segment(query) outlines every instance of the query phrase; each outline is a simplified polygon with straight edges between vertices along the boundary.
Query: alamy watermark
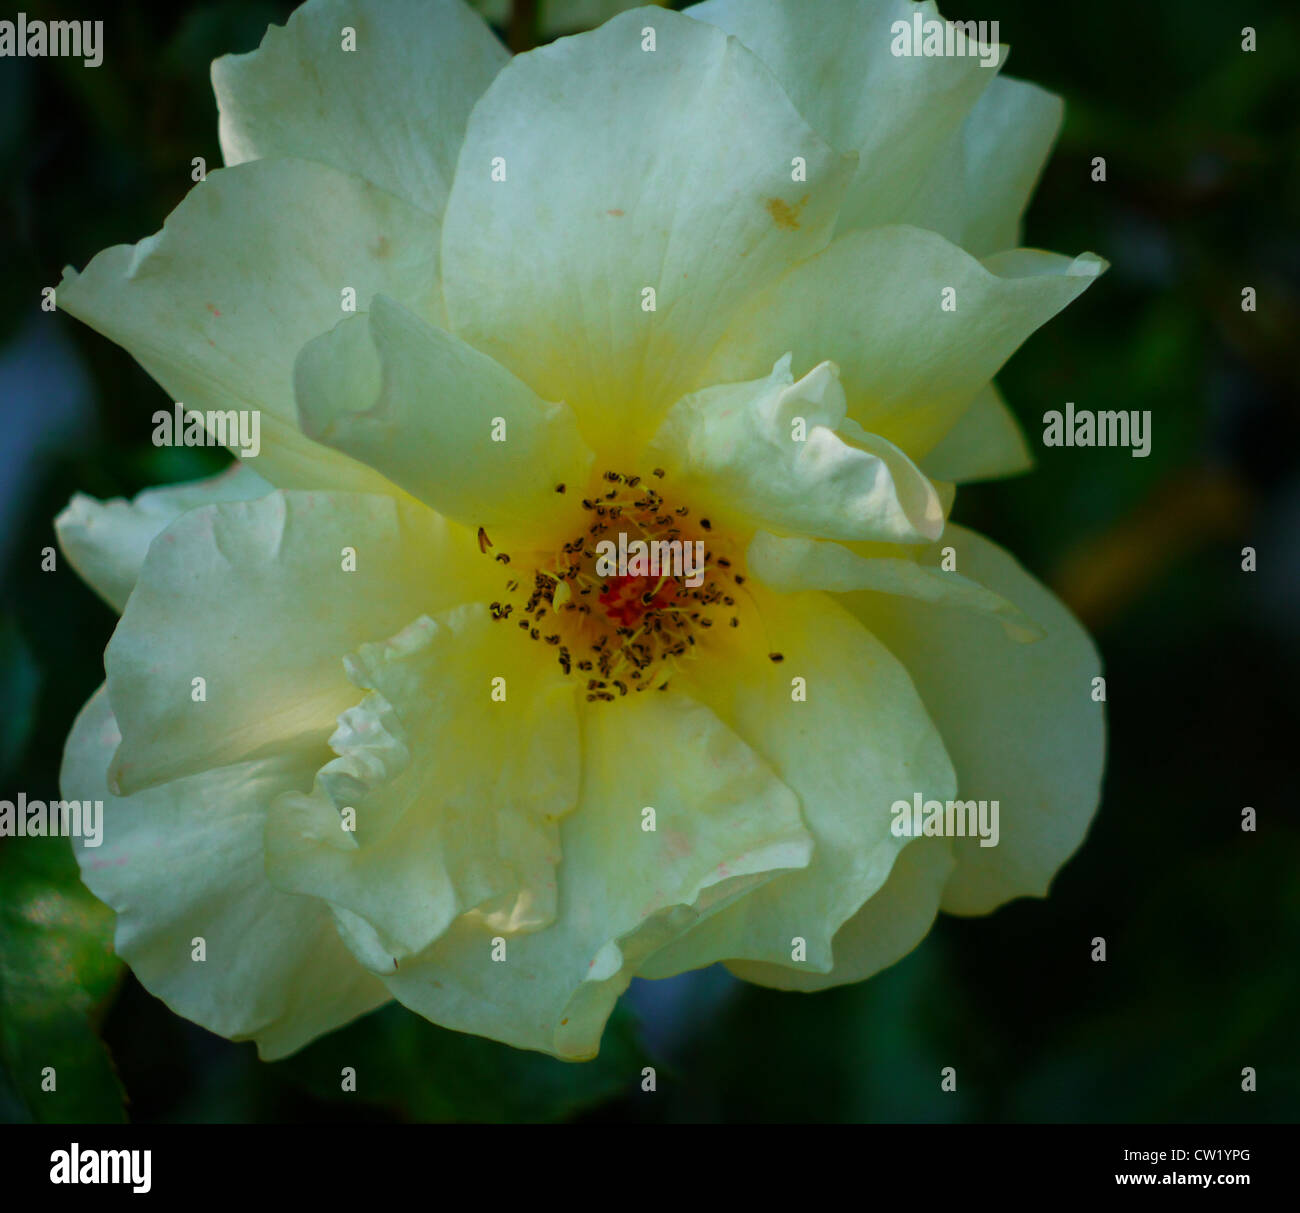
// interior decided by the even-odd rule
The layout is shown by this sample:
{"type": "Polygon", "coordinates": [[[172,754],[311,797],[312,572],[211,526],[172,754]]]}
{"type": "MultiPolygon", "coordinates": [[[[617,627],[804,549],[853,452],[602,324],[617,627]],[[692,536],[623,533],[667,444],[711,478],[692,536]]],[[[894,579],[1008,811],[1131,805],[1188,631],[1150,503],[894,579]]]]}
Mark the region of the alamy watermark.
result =
{"type": "Polygon", "coordinates": [[[154,428],[152,439],[155,446],[219,446],[233,449],[241,458],[257,456],[260,450],[260,410],[188,410],[178,401],[172,411],[158,410],[153,415],[154,428]]]}
{"type": "Polygon", "coordinates": [[[0,837],[81,837],[86,847],[97,848],[102,841],[103,801],[29,800],[24,792],[20,792],[16,801],[0,800],[0,837]]]}
{"type": "Polygon", "coordinates": [[[994,68],[999,64],[999,21],[948,21],[940,19],[925,19],[919,11],[912,13],[912,20],[900,19],[891,24],[891,53],[896,57],[980,57],[982,67],[994,68]]]}
{"type": "Polygon", "coordinates": [[[1151,410],[1107,411],[1076,410],[1072,402],[1067,402],[1064,412],[1053,410],[1043,413],[1043,442],[1045,447],[1131,447],[1131,457],[1144,458],[1151,453],[1151,410]]]}
{"type": "Polygon", "coordinates": [[[50,1181],[54,1184],[112,1184],[129,1185],[134,1193],[143,1194],[151,1191],[151,1151],[147,1149],[128,1149],[82,1148],[75,1140],[67,1150],[61,1149],[51,1153],[50,1181]]]}
{"type": "Polygon", "coordinates": [[[24,12],[19,12],[16,20],[0,20],[0,57],[59,57],[82,58],[84,67],[99,67],[103,60],[103,21],[48,21],[28,18],[24,12]]]}
{"type": "Polygon", "coordinates": [[[915,792],[912,801],[899,799],[891,807],[892,816],[891,833],[896,837],[979,837],[981,847],[995,847],[999,840],[999,801],[974,800],[954,801],[925,800],[920,792],[915,792]]]}
{"type": "Polygon", "coordinates": [[[596,546],[597,557],[595,570],[598,577],[679,577],[687,588],[697,588],[703,584],[705,572],[705,543],[701,541],[628,539],[626,532],[620,532],[617,540],[601,540],[596,546]]]}

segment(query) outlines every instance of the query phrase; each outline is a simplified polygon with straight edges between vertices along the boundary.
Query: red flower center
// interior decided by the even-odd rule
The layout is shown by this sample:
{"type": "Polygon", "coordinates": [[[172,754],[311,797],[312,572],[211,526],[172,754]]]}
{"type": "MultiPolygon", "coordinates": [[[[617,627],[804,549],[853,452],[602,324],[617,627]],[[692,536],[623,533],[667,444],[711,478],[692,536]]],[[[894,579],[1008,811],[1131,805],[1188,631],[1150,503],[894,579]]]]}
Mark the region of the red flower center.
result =
{"type": "Polygon", "coordinates": [[[665,607],[671,604],[677,596],[678,584],[675,578],[669,576],[657,577],[615,575],[606,579],[607,589],[598,596],[608,618],[625,627],[636,626],[647,612],[665,607]]]}

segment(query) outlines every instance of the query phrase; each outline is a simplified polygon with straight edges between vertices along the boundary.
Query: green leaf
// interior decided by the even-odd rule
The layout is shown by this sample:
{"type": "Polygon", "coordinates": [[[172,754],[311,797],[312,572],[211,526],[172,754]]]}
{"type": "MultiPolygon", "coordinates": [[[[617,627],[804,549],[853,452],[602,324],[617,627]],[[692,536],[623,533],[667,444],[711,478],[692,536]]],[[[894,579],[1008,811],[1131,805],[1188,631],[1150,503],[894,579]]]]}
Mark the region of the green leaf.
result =
{"type": "Polygon", "coordinates": [[[642,1066],[648,1063],[638,1042],[630,1015],[617,1008],[606,1029],[599,1057],[591,1062],[573,1063],[436,1027],[395,1002],[312,1045],[277,1066],[319,1098],[356,1100],[386,1106],[411,1121],[535,1122],[561,1120],[618,1095],[639,1089],[642,1066]],[[356,1069],[356,1093],[342,1091],[343,1067],[356,1069]]]}
{"type": "Polygon", "coordinates": [[[10,1097],[0,1102],[11,1118],[51,1123],[115,1123],[125,1121],[124,1094],[107,1051],[94,1029],[98,1014],[115,987],[123,966],[111,951],[113,913],[85,889],[66,838],[8,838],[0,846],[0,1066],[5,1071],[0,1086],[10,1097]],[[43,1090],[49,1067],[53,1069],[54,1091],[43,1090]]]}

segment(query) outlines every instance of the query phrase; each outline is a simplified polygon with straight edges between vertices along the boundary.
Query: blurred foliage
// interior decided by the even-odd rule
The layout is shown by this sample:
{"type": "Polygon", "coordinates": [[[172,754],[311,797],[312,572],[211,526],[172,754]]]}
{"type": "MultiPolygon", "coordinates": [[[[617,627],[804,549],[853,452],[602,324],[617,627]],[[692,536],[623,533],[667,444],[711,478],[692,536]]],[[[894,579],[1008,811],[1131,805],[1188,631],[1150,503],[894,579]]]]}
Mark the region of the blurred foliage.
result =
{"type": "Polygon", "coordinates": [[[124,967],[111,951],[112,913],[82,886],[68,840],[60,838],[7,839],[0,853],[0,1106],[10,1118],[54,1123],[124,1121],[122,1090],[106,1049],[95,1030],[98,1011],[114,987],[124,967]]]}
{"type": "MultiPolygon", "coordinates": [[[[429,1119],[1061,1121],[1295,1121],[1300,1104],[1294,1009],[1300,1005],[1300,833],[1294,791],[1300,588],[1300,415],[1295,337],[1300,309],[1300,12],[1287,0],[1257,0],[1248,13],[1207,0],[1076,0],[1051,6],[1007,0],[996,6],[1012,72],[1066,96],[1067,124],[1027,218],[1025,244],[1065,252],[1098,251],[1113,269],[1075,305],[1028,341],[998,380],[1039,458],[1035,474],[961,491],[956,517],[996,538],[1066,597],[1099,636],[1108,680],[1111,749],[1103,805],[1089,838],[1045,901],[1019,901],[983,919],[942,918],[921,948],[873,981],[809,997],[734,985],[708,1012],[657,1003],[657,1093],[640,1091],[641,1047],[626,1015],[612,1023],[600,1061],[579,1067],[439,1030],[391,1006],[273,1066],[173,1015],[126,974],[100,1025],[113,1065],[91,1030],[118,971],[107,955],[108,917],[79,886],[66,846],[54,840],[0,841],[0,1117],[105,1120],[121,1114],[120,1074],[132,1117],[146,1121],[429,1119]],[[1151,409],[1153,452],[1042,449],[1041,415],[1070,399],[1080,408],[1151,409]],[[42,1094],[32,1078],[46,1064],[59,1068],[58,1093],[42,1094]],[[1259,547],[1260,573],[1240,572],[1242,545],[1259,547]],[[358,1094],[339,1092],[341,1066],[358,1067],[358,1094]],[[939,1093],[939,1068],[957,1067],[957,1094],[939,1093]],[[1259,833],[1240,831],[1242,806],[1258,808],[1259,833]],[[1258,312],[1240,312],[1241,287],[1258,289],[1258,312]],[[1259,1091],[1241,1093],[1240,1069],[1257,1068],[1259,1091]],[[1257,52],[1239,49],[1247,20],[1258,30],[1257,52]],[[1109,941],[1105,965],[1088,957],[1096,935],[1109,941]],[[1091,181],[1092,157],[1106,157],[1107,181],[1091,181]]],[[[126,0],[106,8],[108,49],[101,69],[45,59],[0,61],[1,346],[36,324],[57,324],[95,389],[86,423],[52,436],[17,520],[0,605],[0,795],[53,796],[63,739],[77,710],[98,684],[114,615],[67,569],[38,571],[53,516],[75,490],[106,498],[208,473],[220,462],[208,452],[152,449],[147,418],[166,399],[125,353],[69,320],[39,313],[39,290],[104,247],[150,234],[190,188],[190,159],[220,164],[207,64],[217,54],[250,49],[293,5],[252,0],[166,6],[126,0]]],[[[952,19],[989,18],[984,0],[943,3],[952,19]]],[[[30,16],[90,15],[28,0],[30,16]]]]}
{"type": "Polygon", "coordinates": [[[647,1064],[628,1013],[617,1010],[606,1030],[599,1058],[587,1064],[567,1063],[539,1053],[515,1050],[499,1043],[442,1029],[393,1004],[315,1043],[280,1065],[317,1098],[355,1100],[395,1110],[406,1120],[540,1121],[569,1116],[632,1089],[639,1083],[641,1068],[647,1064]],[[341,1073],[345,1066],[356,1070],[356,1095],[343,1093],[341,1073]]]}
{"type": "Polygon", "coordinates": [[[40,671],[24,640],[16,623],[8,616],[0,615],[0,702],[5,708],[0,714],[0,779],[12,773],[29,740],[40,682],[40,671]]]}

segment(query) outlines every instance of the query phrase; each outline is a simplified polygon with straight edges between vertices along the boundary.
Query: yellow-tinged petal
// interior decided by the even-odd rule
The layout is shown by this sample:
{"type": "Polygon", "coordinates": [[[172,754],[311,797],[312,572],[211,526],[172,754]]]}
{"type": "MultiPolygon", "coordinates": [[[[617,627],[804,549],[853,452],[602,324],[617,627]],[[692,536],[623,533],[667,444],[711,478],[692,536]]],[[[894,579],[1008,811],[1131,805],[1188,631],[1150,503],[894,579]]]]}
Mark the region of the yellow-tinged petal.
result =
{"type": "Polygon", "coordinates": [[[445,1026],[576,1059],[595,1056],[605,1020],[645,954],[696,921],[704,921],[744,890],[760,887],[776,873],[808,863],[809,845],[795,797],[763,761],[704,705],[672,692],[639,694],[583,713],[583,789],[578,809],[562,822],[556,922],[535,933],[506,935],[474,914],[462,917],[437,943],[384,979],[395,996],[416,1011],[445,1026]]]}
{"type": "Polygon", "coordinates": [[[891,833],[891,805],[920,791],[926,798],[948,799],[957,783],[943,743],[902,664],[831,596],[819,594],[756,595],[770,644],[780,662],[761,657],[724,678],[690,679],[691,688],[773,765],[779,777],[797,793],[816,848],[809,868],[776,878],[683,935],[640,967],[643,976],[666,976],[722,958],[752,960],[823,973],[832,969],[832,939],[839,928],[882,888],[906,839],[891,833]],[[799,939],[804,943],[803,959],[796,958],[799,939]]]}
{"type": "Polygon", "coordinates": [[[151,239],[107,250],[59,287],[59,303],[126,347],[190,411],[259,410],[263,449],[230,478],[99,505],[78,497],[58,521],[65,551],[123,616],[106,656],[109,682],[78,719],[65,762],[65,794],[107,801],[106,849],[78,845],[88,884],[119,911],[119,947],[147,984],[185,1015],[278,1057],[392,994],[435,1022],[572,1059],[594,1056],[608,1012],[633,976],[662,977],[720,960],[760,984],[810,990],[867,977],[914,947],[940,908],[975,914],[1046,885],[1080,840],[1096,803],[1104,737],[1096,651],[1063,607],[992,544],[946,522],[957,482],[1019,470],[1029,451],[990,379],[1022,340],[1083,290],[1105,263],[1014,248],[1024,204],[1059,124],[1060,102],[1030,85],[996,78],[1005,52],[898,55],[895,26],[939,17],[930,0],[822,0],[816,23],[793,0],[711,0],[686,16],[647,7],[509,62],[483,22],[454,0],[311,0],[257,50],[213,65],[227,168],[200,184],[151,239]],[[1001,807],[996,842],[898,833],[897,804],[960,799],[1001,807]],[[644,535],[650,568],[610,571],[593,544],[621,525],[644,535]],[[656,567],[671,538],[699,538],[700,577],[656,567]],[[185,937],[205,936],[220,958],[206,969],[185,955],[185,937]]]}
{"type": "Polygon", "coordinates": [[[430,506],[472,528],[485,527],[494,540],[517,537],[526,543],[568,533],[578,497],[589,475],[593,456],[580,437],[572,411],[564,404],[548,403],[492,359],[383,296],[377,296],[368,315],[352,317],[304,347],[295,366],[295,387],[303,429],[309,436],[366,464],[430,506]]]}
{"type": "Polygon", "coordinates": [[[360,706],[343,713],[331,744],[339,756],[320,770],[312,794],[289,793],[275,804],[267,829],[268,874],[279,887],[325,899],[367,921],[393,966],[436,940],[459,915],[477,908],[500,930],[535,929],[553,918],[560,849],[558,823],[577,804],[580,764],[575,681],[562,677],[550,651],[508,634],[512,629],[475,604],[419,619],[388,642],[364,646],[347,664],[353,681],[370,692],[360,706]]]}
{"type": "MultiPolygon", "coordinates": [[[[669,11],[642,9],[615,18],[598,30],[518,56],[496,78],[472,114],[443,224],[444,287],[451,329],[513,371],[545,399],[570,403],[591,446],[614,461],[639,449],[669,405],[700,382],[700,370],[732,313],[753,291],[826,244],[854,158],[836,155],[802,119],[764,66],[748,50],[713,27],[669,11]],[[645,27],[654,29],[654,49],[643,49],[645,27]]],[[[764,375],[783,351],[777,350],[760,370],[734,378],[764,375]]]]}
{"type": "Polygon", "coordinates": [[[777,536],[758,531],[745,554],[749,571],[768,587],[785,593],[815,590],[843,593],[862,590],[940,603],[997,617],[1011,638],[1024,643],[1039,639],[1044,632],[1011,601],[965,576],[943,568],[943,552],[948,543],[905,552],[874,545],[867,556],[840,544],[777,536]]]}
{"type": "Polygon", "coordinates": [[[926,474],[937,479],[958,483],[1009,476],[1031,469],[1034,460],[1019,425],[994,384],[989,384],[975,399],[947,433],[922,461],[921,465],[926,474]]]}
{"type": "Polygon", "coordinates": [[[957,772],[960,799],[999,801],[1000,838],[996,846],[984,847],[973,837],[953,840],[957,866],[944,894],[943,908],[955,913],[982,914],[1017,896],[1044,896],[1055,873],[1078,847],[1096,809],[1104,758],[1104,703],[1094,701],[1094,679],[1101,675],[1100,658],[1092,641],[1062,603],[1023,570],[1006,552],[981,536],[950,524],[944,540],[956,548],[958,570],[1009,599],[1044,629],[1046,637],[1031,644],[1016,644],[991,620],[943,604],[906,601],[880,594],[852,594],[842,598],[906,665],[941,732],[957,772]]]}
{"type": "Polygon", "coordinates": [[[912,459],[921,460],[939,443],[1011,354],[1035,330],[1080,295],[1106,266],[1091,253],[1072,259],[1029,249],[999,254],[981,263],[939,235],[907,226],[851,233],[785,275],[777,284],[753,297],[722,339],[711,360],[705,382],[744,380],[763,374],[784,352],[793,351],[793,372],[799,376],[826,358],[838,364],[852,419],[902,448],[912,459]]]}
{"type": "Polygon", "coordinates": [[[482,598],[497,585],[470,535],[423,507],[382,496],[275,492],[258,500],[210,505],[184,514],[154,540],[105,657],[108,691],[123,737],[110,772],[110,785],[124,793],[288,747],[300,740],[316,746],[328,737],[339,713],[356,704],[356,691],[345,675],[343,658],[364,643],[390,635],[419,614],[482,598]]]}

